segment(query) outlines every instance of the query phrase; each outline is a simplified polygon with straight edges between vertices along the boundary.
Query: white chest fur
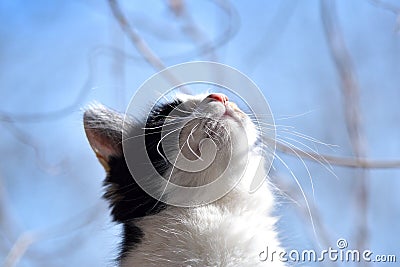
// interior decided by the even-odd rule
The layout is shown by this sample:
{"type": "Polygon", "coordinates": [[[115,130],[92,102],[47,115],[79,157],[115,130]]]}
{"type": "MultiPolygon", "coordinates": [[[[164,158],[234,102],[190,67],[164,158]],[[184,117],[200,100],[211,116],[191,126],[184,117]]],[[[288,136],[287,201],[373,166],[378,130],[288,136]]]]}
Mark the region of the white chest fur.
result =
{"type": "Polygon", "coordinates": [[[193,208],[170,207],[155,215],[143,218],[136,224],[145,234],[140,244],[127,255],[121,263],[122,267],[143,266],[252,266],[286,266],[281,262],[268,263],[260,261],[259,254],[267,246],[271,249],[280,250],[277,234],[274,228],[275,218],[270,215],[273,203],[272,195],[265,184],[256,193],[250,194],[237,188],[221,199],[209,205],[193,208]]]}

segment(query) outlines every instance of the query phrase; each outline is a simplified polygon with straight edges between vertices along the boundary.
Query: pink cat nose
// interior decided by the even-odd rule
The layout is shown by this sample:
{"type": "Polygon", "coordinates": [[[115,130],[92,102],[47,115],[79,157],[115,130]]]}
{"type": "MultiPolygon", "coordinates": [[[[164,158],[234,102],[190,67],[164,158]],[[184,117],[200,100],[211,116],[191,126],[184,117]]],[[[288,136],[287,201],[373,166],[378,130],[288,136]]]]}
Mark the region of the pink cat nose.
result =
{"type": "Polygon", "coordinates": [[[219,93],[215,93],[211,94],[207,97],[213,99],[222,103],[225,105],[227,105],[227,103],[229,100],[227,96],[223,94],[219,93]]]}

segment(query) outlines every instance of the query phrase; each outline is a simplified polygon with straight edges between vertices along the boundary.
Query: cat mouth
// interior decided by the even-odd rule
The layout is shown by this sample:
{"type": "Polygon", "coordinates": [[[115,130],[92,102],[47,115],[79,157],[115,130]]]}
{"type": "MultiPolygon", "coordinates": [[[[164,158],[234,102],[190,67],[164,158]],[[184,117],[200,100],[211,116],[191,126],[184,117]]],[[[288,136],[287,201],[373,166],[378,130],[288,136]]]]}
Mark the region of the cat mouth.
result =
{"type": "Polygon", "coordinates": [[[225,107],[225,112],[223,113],[221,117],[230,117],[235,119],[236,117],[236,115],[234,111],[230,109],[226,108],[225,107]]]}
{"type": "Polygon", "coordinates": [[[225,111],[222,115],[221,118],[226,118],[235,120],[237,123],[241,123],[241,116],[243,116],[243,112],[232,102],[229,102],[229,104],[225,106],[225,111]]]}

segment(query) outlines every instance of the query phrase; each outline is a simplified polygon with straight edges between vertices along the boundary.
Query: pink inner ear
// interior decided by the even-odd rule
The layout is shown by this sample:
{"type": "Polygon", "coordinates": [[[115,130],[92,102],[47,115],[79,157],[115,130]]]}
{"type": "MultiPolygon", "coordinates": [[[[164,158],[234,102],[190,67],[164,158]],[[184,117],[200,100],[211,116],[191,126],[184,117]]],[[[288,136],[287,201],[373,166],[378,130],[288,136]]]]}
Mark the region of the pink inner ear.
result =
{"type": "Polygon", "coordinates": [[[85,130],[89,143],[94,151],[97,155],[97,156],[103,158],[106,162],[110,156],[115,156],[120,154],[120,152],[118,148],[113,144],[113,140],[102,135],[98,130],[94,129],[85,129],[85,130]]]}

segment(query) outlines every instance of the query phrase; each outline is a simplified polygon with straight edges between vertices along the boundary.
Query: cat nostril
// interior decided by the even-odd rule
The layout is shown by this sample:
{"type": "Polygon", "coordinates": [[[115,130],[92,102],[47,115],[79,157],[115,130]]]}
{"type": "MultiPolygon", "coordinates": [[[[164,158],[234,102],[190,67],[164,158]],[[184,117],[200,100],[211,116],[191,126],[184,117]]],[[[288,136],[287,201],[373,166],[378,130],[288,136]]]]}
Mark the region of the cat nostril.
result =
{"type": "Polygon", "coordinates": [[[215,100],[216,100],[226,105],[229,100],[227,96],[223,94],[219,93],[215,93],[211,94],[207,97],[215,100]]]}

